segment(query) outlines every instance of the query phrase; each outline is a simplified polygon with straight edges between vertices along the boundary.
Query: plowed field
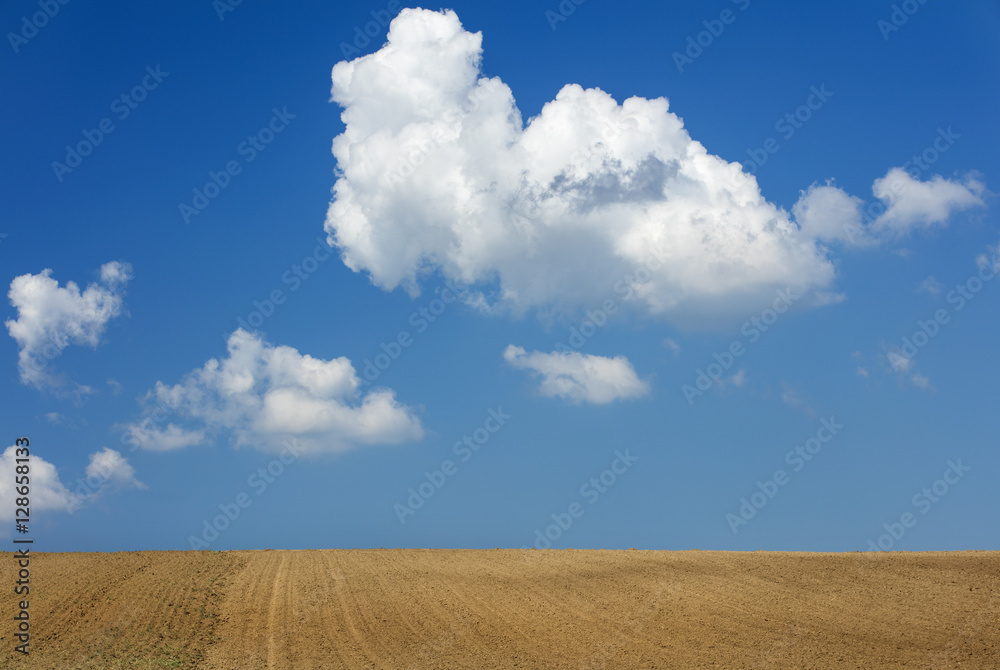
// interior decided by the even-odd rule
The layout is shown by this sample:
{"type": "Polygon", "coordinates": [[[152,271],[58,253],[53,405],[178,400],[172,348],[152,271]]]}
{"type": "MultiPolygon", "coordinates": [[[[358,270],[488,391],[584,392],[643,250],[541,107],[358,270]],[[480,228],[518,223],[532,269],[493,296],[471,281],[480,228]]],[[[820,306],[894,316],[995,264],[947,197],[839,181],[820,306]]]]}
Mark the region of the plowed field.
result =
{"type": "Polygon", "coordinates": [[[1000,552],[837,554],[615,551],[433,550],[262,551],[35,554],[31,560],[31,656],[15,653],[16,563],[8,552],[0,565],[0,668],[256,668],[1000,668],[1000,552]]]}

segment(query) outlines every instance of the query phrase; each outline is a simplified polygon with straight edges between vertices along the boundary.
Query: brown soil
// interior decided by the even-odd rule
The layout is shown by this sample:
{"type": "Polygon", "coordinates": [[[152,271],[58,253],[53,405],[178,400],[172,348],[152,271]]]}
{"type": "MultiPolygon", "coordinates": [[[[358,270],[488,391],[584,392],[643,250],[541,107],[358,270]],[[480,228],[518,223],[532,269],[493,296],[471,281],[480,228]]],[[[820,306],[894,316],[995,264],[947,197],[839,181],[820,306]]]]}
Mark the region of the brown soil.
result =
{"type": "Polygon", "coordinates": [[[838,554],[620,551],[430,550],[313,550],[305,551],[80,553],[31,556],[31,655],[14,653],[16,563],[8,552],[0,560],[0,667],[10,668],[498,668],[1000,668],[1000,552],[838,554]]]}

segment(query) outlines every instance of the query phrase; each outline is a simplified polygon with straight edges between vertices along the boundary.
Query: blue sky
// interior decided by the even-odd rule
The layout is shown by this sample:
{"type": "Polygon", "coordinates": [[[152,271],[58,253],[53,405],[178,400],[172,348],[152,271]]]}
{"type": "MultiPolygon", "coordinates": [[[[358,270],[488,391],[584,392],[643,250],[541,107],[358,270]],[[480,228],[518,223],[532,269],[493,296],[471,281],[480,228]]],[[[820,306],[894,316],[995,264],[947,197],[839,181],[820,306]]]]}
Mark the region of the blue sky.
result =
{"type": "MultiPolygon", "coordinates": [[[[3,200],[0,257],[7,285],[2,396],[7,442],[28,435],[34,450],[32,534],[38,550],[85,550],[403,547],[524,547],[850,551],[996,549],[998,314],[997,125],[1000,11],[993,3],[650,3],[456,3],[441,11],[402,11],[402,4],[212,2],[63,4],[54,1],[5,4],[3,200]]],[[[0,461],[2,517],[13,519],[12,454],[0,461]]]]}

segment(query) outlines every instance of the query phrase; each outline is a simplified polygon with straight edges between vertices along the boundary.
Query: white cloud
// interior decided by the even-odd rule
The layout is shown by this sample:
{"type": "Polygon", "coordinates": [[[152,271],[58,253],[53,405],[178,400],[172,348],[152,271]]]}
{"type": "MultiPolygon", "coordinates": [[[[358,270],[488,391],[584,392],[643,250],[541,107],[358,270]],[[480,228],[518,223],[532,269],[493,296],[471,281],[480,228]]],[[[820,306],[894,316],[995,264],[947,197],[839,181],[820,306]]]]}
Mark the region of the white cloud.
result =
{"type": "Polygon", "coordinates": [[[155,426],[155,421],[152,417],[148,416],[141,421],[120,427],[126,432],[124,441],[136,448],[152,451],[167,451],[201,444],[206,441],[205,430],[186,430],[170,422],[162,429],[155,426]]]}
{"type": "Polygon", "coordinates": [[[923,182],[898,167],[890,169],[884,177],[875,180],[872,192],[878,200],[866,207],[861,199],[850,195],[829,182],[825,185],[814,184],[801,194],[792,211],[803,233],[810,237],[827,242],[836,241],[857,246],[873,245],[885,240],[895,240],[916,228],[927,228],[937,224],[944,224],[954,212],[985,204],[981,197],[985,186],[970,176],[962,183],[936,175],[923,182]]]}
{"type": "Polygon", "coordinates": [[[120,262],[110,262],[103,265],[100,270],[101,283],[110,288],[114,288],[123,286],[133,278],[132,269],[131,264],[120,262]]]}
{"type": "Polygon", "coordinates": [[[131,265],[121,262],[110,262],[100,268],[100,282],[90,284],[81,292],[77,284],[69,280],[63,288],[51,277],[52,269],[45,269],[37,275],[27,274],[16,277],[11,283],[8,296],[12,305],[17,309],[18,318],[4,321],[9,333],[19,344],[19,368],[21,382],[39,389],[65,390],[68,385],[75,389],[69,393],[78,397],[94,392],[90,387],[71,383],[47,369],[53,360],[70,344],[86,345],[96,348],[108,322],[123,311],[123,288],[132,275],[131,265]]]}
{"type": "MultiPolygon", "coordinates": [[[[133,488],[143,489],[148,488],[135,478],[134,469],[120,453],[106,447],[101,451],[91,454],[85,473],[86,479],[78,479],[72,491],[61,481],[56,467],[33,452],[30,457],[30,508],[33,513],[55,511],[73,513],[83,505],[94,500],[106,491],[133,488]]],[[[16,487],[17,446],[9,446],[0,458],[0,520],[9,521],[14,520],[15,501],[18,496],[16,487]]]]}
{"type": "Polygon", "coordinates": [[[504,352],[504,359],[515,368],[529,370],[541,378],[539,390],[542,395],[549,397],[558,397],[577,403],[584,402],[596,404],[605,404],[616,400],[637,398],[649,392],[649,383],[639,379],[628,359],[622,356],[610,358],[576,352],[558,353],[527,352],[522,348],[510,344],[504,352]]]}
{"type": "Polygon", "coordinates": [[[874,240],[861,225],[863,201],[855,196],[849,195],[841,189],[829,182],[825,185],[814,184],[801,194],[799,199],[792,208],[792,212],[803,233],[810,237],[826,241],[838,241],[860,246],[873,244],[874,240]]]}
{"type": "Polygon", "coordinates": [[[898,347],[894,347],[892,350],[888,351],[886,355],[888,359],[891,368],[894,372],[901,373],[908,373],[914,364],[913,359],[902,354],[898,347]]]}
{"type": "Polygon", "coordinates": [[[932,296],[936,296],[941,293],[944,287],[935,277],[931,275],[926,278],[918,285],[917,292],[925,292],[932,296]]]}
{"type": "Polygon", "coordinates": [[[876,180],[873,186],[874,195],[888,204],[887,210],[870,225],[875,230],[901,234],[918,227],[930,227],[935,224],[944,224],[953,212],[984,204],[981,196],[985,188],[981,183],[970,177],[963,183],[947,180],[937,175],[924,182],[917,180],[901,168],[892,168],[884,178],[876,180]]]}
{"type": "Polygon", "coordinates": [[[804,401],[798,391],[794,388],[786,383],[782,383],[782,393],[781,395],[782,401],[791,406],[795,406],[802,405],[804,401]]]}
{"type": "Polygon", "coordinates": [[[146,485],[136,479],[133,467],[127,461],[118,451],[105,447],[102,451],[91,454],[89,463],[86,469],[85,473],[89,481],[99,480],[117,489],[133,487],[146,490],[146,485]]]}
{"type": "Polygon", "coordinates": [[[673,353],[675,358],[680,355],[681,347],[677,342],[671,338],[667,338],[662,341],[662,345],[673,353]]]}
{"type": "MultiPolygon", "coordinates": [[[[30,459],[29,485],[30,489],[30,508],[33,513],[55,510],[68,511],[77,498],[62,483],[54,465],[32,453],[30,459]]],[[[15,487],[17,450],[17,446],[9,446],[0,458],[0,520],[9,521],[14,519],[17,495],[15,487]]]]}
{"type": "Polygon", "coordinates": [[[787,382],[781,382],[781,398],[784,403],[789,406],[812,416],[815,416],[815,412],[810,403],[809,399],[804,393],[787,382]]]}
{"type": "Polygon", "coordinates": [[[636,292],[635,306],[653,314],[729,313],[769,298],[777,288],[791,288],[809,298],[832,283],[835,269],[813,237],[802,233],[786,212],[763,198],[754,176],[710,153],[689,135],[665,99],[630,98],[619,104],[605,92],[568,84],[525,125],[509,88],[498,78],[481,77],[481,34],[464,31],[455,13],[405,9],[392,21],[387,42],[377,53],[336,64],[332,73],[332,99],[342,106],[346,130],[332,142],[339,170],[325,227],[350,269],[368,272],[375,284],[389,291],[400,285],[416,296],[422,276],[434,271],[479,289],[468,300],[487,309],[578,308],[609,298],[614,282],[654,256],[663,264],[636,292]]]}
{"type": "Polygon", "coordinates": [[[873,185],[876,200],[862,218],[863,202],[832,184],[810,186],[792,208],[793,217],[764,198],[754,177],[708,151],[690,136],[665,99],[630,98],[619,104],[604,91],[568,84],[525,124],[509,87],[499,79],[481,75],[482,34],[464,31],[455,12],[405,9],[391,22],[387,42],[378,52],[334,65],[331,98],[343,108],[344,132],[332,141],[339,172],[324,228],[351,270],[368,273],[375,284],[388,291],[400,286],[417,296],[423,276],[434,272],[475,287],[464,300],[483,311],[576,310],[608,298],[615,280],[654,258],[659,269],[635,293],[634,308],[684,321],[741,311],[783,287],[804,295],[803,305],[830,303],[835,272],[824,242],[864,247],[922,226],[944,223],[952,212],[982,204],[983,185],[971,177],[961,183],[936,177],[924,182],[895,167],[873,185]]]}
{"type": "Polygon", "coordinates": [[[865,378],[869,378],[869,369],[864,365],[859,364],[865,362],[865,357],[860,351],[856,350],[851,353],[851,358],[859,363],[856,368],[856,375],[865,378]]]}
{"type": "Polygon", "coordinates": [[[897,376],[897,380],[901,383],[907,383],[911,384],[915,387],[924,390],[929,390],[933,388],[929,378],[916,371],[915,362],[912,357],[905,355],[899,347],[894,347],[886,351],[886,357],[889,363],[889,367],[893,373],[897,376]]]}
{"type": "Polygon", "coordinates": [[[422,425],[411,409],[397,402],[391,389],[375,389],[362,394],[359,379],[350,361],[344,357],[328,360],[317,359],[287,346],[274,346],[239,329],[229,337],[227,358],[210,360],[171,387],[160,382],[145,397],[145,419],[125,426],[126,440],[141,448],[152,450],[174,449],[204,442],[211,433],[230,431],[237,446],[250,445],[266,451],[279,451],[284,442],[293,439],[304,452],[339,452],[357,445],[390,444],[420,439],[423,435],[422,425]],[[169,416],[200,423],[197,429],[187,429],[170,422],[163,430],[154,426],[169,416]]]}
{"type": "Polygon", "coordinates": [[[81,430],[89,425],[86,419],[79,416],[70,416],[57,412],[48,412],[43,415],[44,419],[54,425],[61,426],[74,430],[81,430]]]}
{"type": "MultiPolygon", "coordinates": [[[[740,368],[732,375],[727,377],[723,376],[709,378],[699,369],[699,379],[702,375],[706,381],[714,381],[713,389],[715,387],[717,391],[726,389],[730,387],[741,388],[745,386],[749,380],[746,368],[740,368]]],[[[708,390],[707,386],[704,390],[708,390]]]]}
{"type": "Polygon", "coordinates": [[[995,247],[988,247],[988,253],[979,254],[975,260],[977,267],[990,269],[996,272],[1000,272],[1000,243],[995,247]]]}

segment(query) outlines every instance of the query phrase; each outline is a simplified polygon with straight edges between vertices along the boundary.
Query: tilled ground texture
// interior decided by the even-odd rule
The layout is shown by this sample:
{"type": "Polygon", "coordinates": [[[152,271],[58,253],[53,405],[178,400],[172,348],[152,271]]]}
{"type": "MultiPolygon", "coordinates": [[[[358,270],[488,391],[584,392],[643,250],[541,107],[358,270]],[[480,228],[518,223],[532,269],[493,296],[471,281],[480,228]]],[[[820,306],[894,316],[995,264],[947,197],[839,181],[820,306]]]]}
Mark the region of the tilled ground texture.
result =
{"type": "Polygon", "coordinates": [[[52,668],[514,668],[1000,668],[1000,552],[832,554],[711,552],[478,550],[271,550],[264,551],[35,554],[31,566],[31,656],[14,653],[16,561],[7,552],[0,567],[3,613],[0,628],[0,668],[52,668]]]}
{"type": "Polygon", "coordinates": [[[201,667],[210,644],[214,642],[228,576],[243,571],[247,554],[199,552],[30,553],[30,592],[26,597],[13,594],[19,568],[11,553],[4,553],[0,559],[0,589],[3,594],[0,627],[0,667],[57,669],[182,668],[201,667]],[[16,652],[14,615],[19,611],[17,602],[26,598],[29,604],[31,635],[28,657],[16,652]]]}

